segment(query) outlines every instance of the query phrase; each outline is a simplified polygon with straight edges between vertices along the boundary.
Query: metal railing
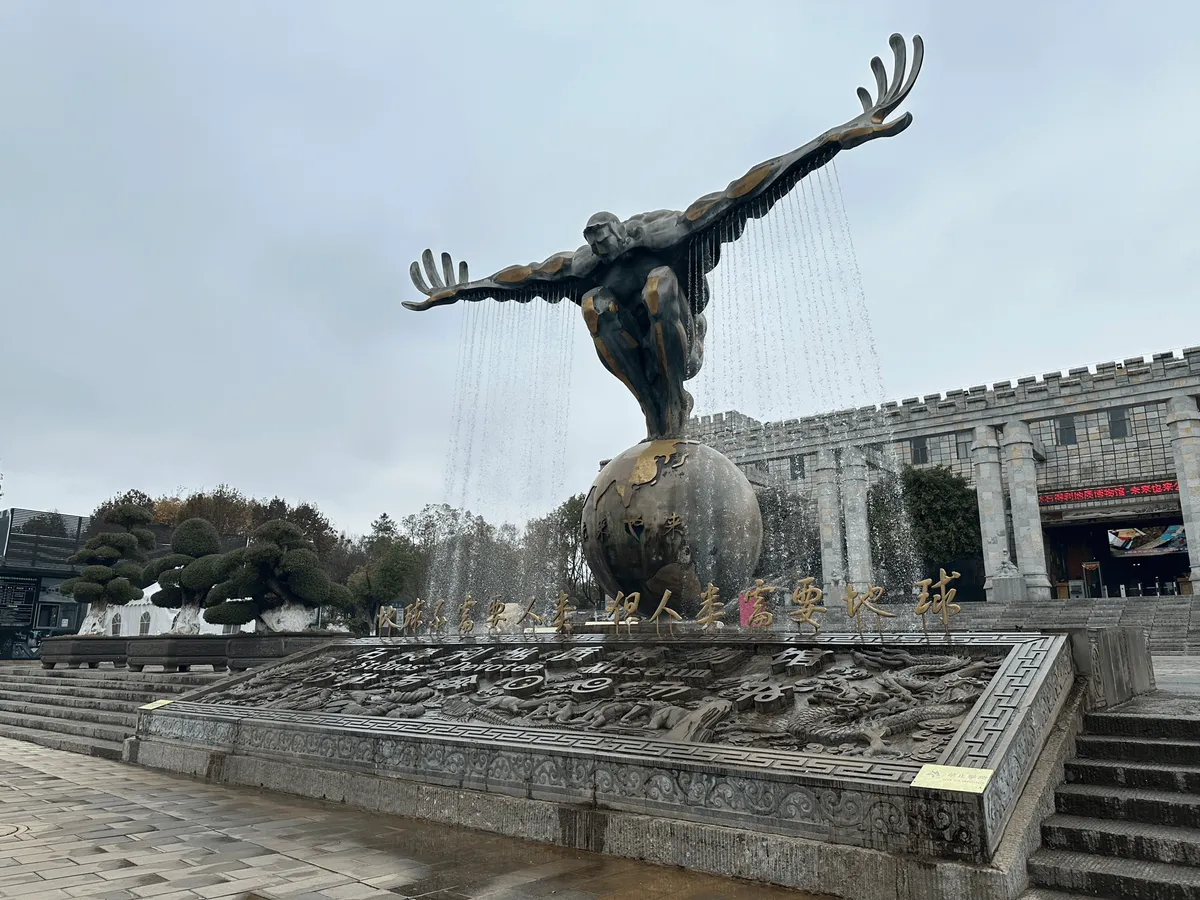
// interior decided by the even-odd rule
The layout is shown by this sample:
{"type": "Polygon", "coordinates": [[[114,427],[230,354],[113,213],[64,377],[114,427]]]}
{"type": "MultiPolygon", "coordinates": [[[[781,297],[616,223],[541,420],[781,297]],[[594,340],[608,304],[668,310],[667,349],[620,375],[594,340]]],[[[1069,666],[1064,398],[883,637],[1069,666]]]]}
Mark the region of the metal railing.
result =
{"type": "MultiPolygon", "coordinates": [[[[14,509],[0,511],[0,567],[69,577],[78,573],[78,568],[67,561],[94,535],[114,528],[98,520],[50,511],[14,509]]],[[[147,527],[155,534],[156,547],[152,554],[168,552],[173,526],[153,524],[147,527]]],[[[246,546],[246,536],[234,536],[221,536],[222,551],[246,546]]]]}
{"type": "Polygon", "coordinates": [[[2,563],[5,568],[35,570],[72,576],[77,568],[66,561],[80,549],[89,537],[90,518],[52,512],[22,509],[12,509],[0,512],[0,545],[3,549],[2,563]]]}

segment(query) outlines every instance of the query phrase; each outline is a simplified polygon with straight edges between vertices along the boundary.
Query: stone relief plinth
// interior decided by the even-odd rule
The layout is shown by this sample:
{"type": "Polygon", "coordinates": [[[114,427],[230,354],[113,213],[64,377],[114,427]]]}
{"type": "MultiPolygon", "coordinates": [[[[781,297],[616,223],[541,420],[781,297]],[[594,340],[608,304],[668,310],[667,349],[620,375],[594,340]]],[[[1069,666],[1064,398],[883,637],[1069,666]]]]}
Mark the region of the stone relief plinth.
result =
{"type": "Polygon", "coordinates": [[[984,863],[994,852],[1021,787],[1074,678],[1070,652],[1063,636],[973,635],[947,637],[824,635],[818,640],[783,634],[743,632],[719,637],[642,638],[593,635],[430,640],[419,638],[353,640],[325,646],[141,715],[137,740],[208,749],[226,761],[252,757],[324,771],[354,771],[393,783],[412,782],[787,835],[872,849],[984,863]],[[981,794],[909,786],[927,763],[991,772],[981,794]]]}

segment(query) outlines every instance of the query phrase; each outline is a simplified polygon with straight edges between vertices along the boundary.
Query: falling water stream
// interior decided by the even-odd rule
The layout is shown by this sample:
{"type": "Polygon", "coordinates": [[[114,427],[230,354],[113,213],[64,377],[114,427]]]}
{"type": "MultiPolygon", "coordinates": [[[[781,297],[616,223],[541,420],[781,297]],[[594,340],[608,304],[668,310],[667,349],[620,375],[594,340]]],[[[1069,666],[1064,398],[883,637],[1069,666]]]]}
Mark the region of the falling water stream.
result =
{"type": "MultiPolygon", "coordinates": [[[[752,479],[786,488],[792,480],[788,457],[790,449],[809,450],[795,428],[784,422],[817,414],[834,445],[847,434],[854,411],[886,400],[879,358],[836,165],[831,163],[803,180],[762,218],[748,221],[739,241],[722,246],[720,264],[710,275],[712,298],[707,310],[708,328],[704,369],[688,386],[695,398],[695,416],[735,411],[749,418],[734,418],[735,441],[746,442],[753,421],[769,425],[753,433],[765,455],[774,460],[769,470],[751,471],[752,479]]],[[[893,595],[915,577],[918,565],[906,514],[872,522],[873,570],[879,582],[891,585],[893,595]]],[[[902,468],[895,444],[885,431],[884,439],[867,450],[868,470],[875,497],[889,509],[903,509],[898,474],[902,468]]],[[[814,528],[797,535],[764,534],[764,547],[774,542],[805,541],[794,556],[820,561],[819,541],[814,528]]],[[[815,504],[809,500],[807,514],[815,520],[815,504]]]]}
{"type": "Polygon", "coordinates": [[[461,317],[453,408],[442,495],[453,516],[448,534],[438,536],[429,571],[427,597],[446,600],[446,615],[456,623],[462,596],[471,592],[480,605],[475,616],[480,618],[488,600],[520,583],[541,594],[548,593],[544,546],[539,550],[536,540],[522,540],[525,523],[552,510],[567,496],[565,454],[572,362],[571,334],[579,324],[577,307],[569,303],[483,301],[460,304],[447,312],[461,317]]]}

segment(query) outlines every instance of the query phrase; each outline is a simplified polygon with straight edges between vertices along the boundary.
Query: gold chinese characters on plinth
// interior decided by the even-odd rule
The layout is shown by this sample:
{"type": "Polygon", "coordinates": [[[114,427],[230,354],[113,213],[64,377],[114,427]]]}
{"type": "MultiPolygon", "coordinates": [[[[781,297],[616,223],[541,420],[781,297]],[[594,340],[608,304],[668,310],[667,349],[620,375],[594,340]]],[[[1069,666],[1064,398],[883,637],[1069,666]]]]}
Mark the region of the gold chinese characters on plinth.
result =
{"type": "Polygon", "coordinates": [[[500,624],[505,612],[505,603],[497,596],[492,599],[489,603],[486,614],[487,620],[488,632],[492,634],[497,634],[500,629],[500,624]]]}
{"type": "Polygon", "coordinates": [[[877,633],[882,634],[881,622],[883,618],[893,618],[896,614],[882,609],[875,605],[882,597],[884,593],[884,588],[868,584],[864,592],[860,593],[849,583],[846,588],[846,594],[845,599],[849,616],[854,619],[860,636],[863,632],[861,616],[864,610],[874,613],[877,633]]]}
{"type": "Polygon", "coordinates": [[[473,632],[474,628],[473,610],[477,603],[470,594],[466,594],[461,605],[459,627],[460,634],[469,634],[473,632]]]}
{"type": "Polygon", "coordinates": [[[724,604],[718,601],[720,590],[711,582],[701,596],[702,605],[695,621],[702,626],[706,632],[721,624],[724,614],[724,604]]]}
{"type": "Polygon", "coordinates": [[[618,633],[623,620],[626,624],[627,629],[631,634],[632,625],[636,619],[636,613],[638,609],[641,597],[639,591],[627,595],[620,591],[605,609],[611,617],[618,633]]]}
{"type": "Polygon", "coordinates": [[[664,593],[659,605],[649,620],[655,624],[656,634],[661,634],[660,627],[660,620],[664,612],[668,617],[668,628],[669,634],[674,634],[674,622],[682,619],[681,615],[675,610],[669,607],[668,603],[672,594],[671,590],[667,589],[664,593]]]}
{"type": "Polygon", "coordinates": [[[961,577],[957,571],[947,575],[945,569],[940,569],[940,576],[937,582],[927,578],[917,582],[920,592],[915,612],[921,619],[923,631],[927,634],[926,616],[930,611],[941,617],[945,633],[950,634],[950,619],[961,611],[961,606],[953,602],[957,592],[956,588],[946,589],[950,582],[961,577]],[[930,587],[937,588],[937,593],[931,596],[930,587]]]}
{"type": "Polygon", "coordinates": [[[402,633],[406,635],[411,634],[415,636],[420,628],[423,621],[424,607],[424,603],[422,599],[418,597],[413,603],[405,607],[403,621],[402,633]]]}
{"type": "Polygon", "coordinates": [[[377,636],[382,637],[390,637],[393,630],[398,630],[400,626],[397,623],[395,619],[396,611],[394,607],[389,605],[385,605],[380,608],[377,625],[377,636]]]}
{"type": "Polygon", "coordinates": [[[767,608],[767,598],[776,592],[777,588],[773,586],[767,586],[762,578],[755,580],[755,584],[747,594],[747,599],[750,603],[751,610],[748,624],[750,628],[769,628],[773,622],[773,614],[767,608]]]}
{"type": "Polygon", "coordinates": [[[576,606],[570,605],[568,594],[564,591],[560,591],[556,601],[553,620],[553,626],[558,635],[569,635],[573,632],[570,620],[570,614],[576,610],[576,606]]]}
{"type": "Polygon", "coordinates": [[[806,624],[812,626],[814,636],[821,631],[820,624],[812,617],[817,614],[825,614],[829,611],[820,604],[823,598],[823,590],[814,586],[814,578],[810,576],[802,579],[797,585],[792,594],[791,600],[794,608],[790,614],[791,619],[798,625],[806,624]]]}
{"type": "Polygon", "coordinates": [[[517,623],[518,628],[521,628],[527,620],[531,620],[536,627],[542,625],[542,617],[532,611],[536,601],[536,597],[530,597],[517,623]]]}
{"type": "Polygon", "coordinates": [[[431,614],[429,626],[431,634],[439,634],[443,632],[447,623],[447,617],[443,614],[444,606],[444,599],[439,599],[435,601],[431,614]]]}

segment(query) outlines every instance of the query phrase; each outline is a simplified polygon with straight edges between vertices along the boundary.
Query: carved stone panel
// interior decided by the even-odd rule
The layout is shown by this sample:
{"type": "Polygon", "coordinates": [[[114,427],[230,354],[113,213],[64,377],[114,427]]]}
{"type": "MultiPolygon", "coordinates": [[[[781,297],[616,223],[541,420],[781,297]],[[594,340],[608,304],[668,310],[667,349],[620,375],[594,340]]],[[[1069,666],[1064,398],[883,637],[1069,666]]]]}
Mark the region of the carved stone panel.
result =
{"type": "Polygon", "coordinates": [[[1074,675],[1064,638],[1035,635],[893,636],[821,635],[819,640],[784,634],[737,635],[652,640],[594,635],[466,640],[349,640],[326,645],[143,714],[138,735],[339,769],[466,789],[775,832],[886,850],[984,861],[994,848],[1074,675]],[[911,780],[927,762],[995,770],[983,795],[910,788],[911,780]]]}

